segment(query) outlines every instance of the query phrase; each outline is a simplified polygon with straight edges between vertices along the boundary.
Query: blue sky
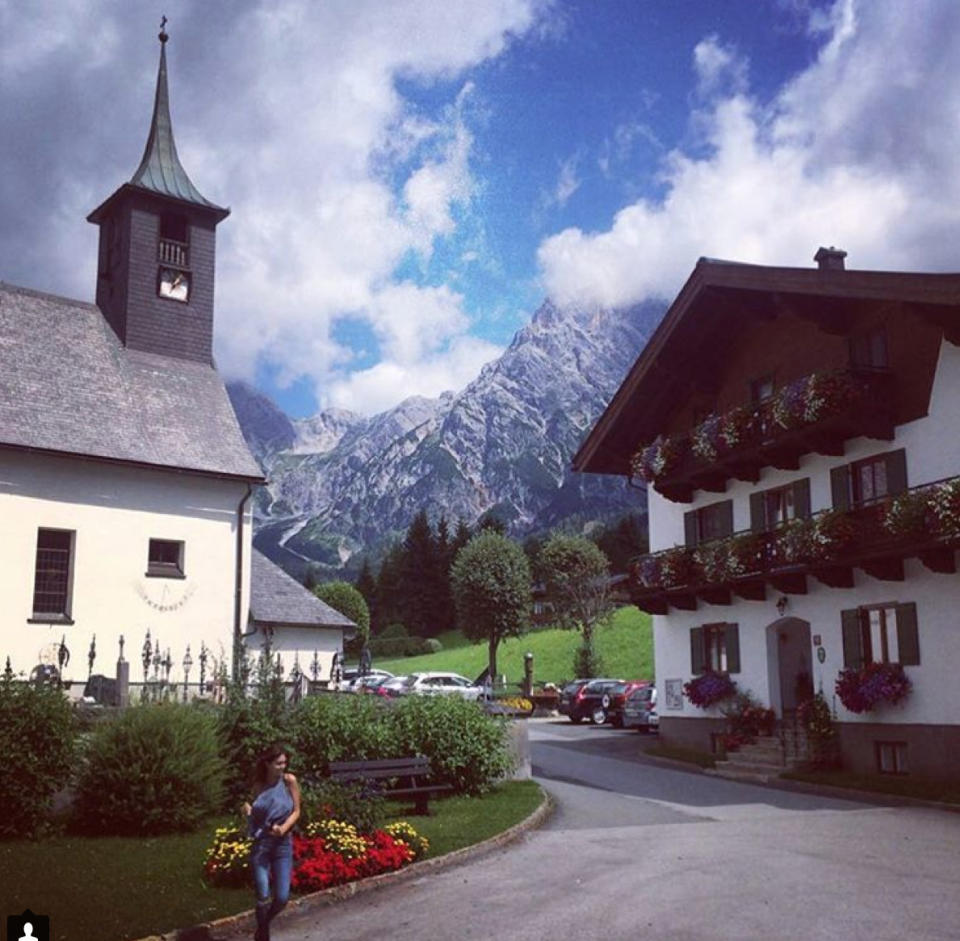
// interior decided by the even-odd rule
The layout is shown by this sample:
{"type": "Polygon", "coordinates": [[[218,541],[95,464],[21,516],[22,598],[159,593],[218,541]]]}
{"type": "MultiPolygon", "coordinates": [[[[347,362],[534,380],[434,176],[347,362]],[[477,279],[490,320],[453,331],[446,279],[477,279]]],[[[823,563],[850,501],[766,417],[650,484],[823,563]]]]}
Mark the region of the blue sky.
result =
{"type": "MultiPolygon", "coordinates": [[[[253,381],[295,417],[332,405],[372,415],[411,395],[460,389],[500,352],[545,297],[580,306],[630,304],[651,296],[671,298],[701,254],[758,263],[809,266],[820,243],[846,248],[850,267],[920,270],[960,270],[960,176],[955,170],[960,138],[960,5],[953,0],[427,0],[236,0],[174,0],[166,5],[173,123],[181,158],[201,193],[233,210],[218,232],[216,353],[223,373],[253,381]]],[[[97,237],[83,218],[136,169],[146,136],[158,58],[156,5],[139,0],[0,1],[0,279],[92,300],[97,237]]]]}

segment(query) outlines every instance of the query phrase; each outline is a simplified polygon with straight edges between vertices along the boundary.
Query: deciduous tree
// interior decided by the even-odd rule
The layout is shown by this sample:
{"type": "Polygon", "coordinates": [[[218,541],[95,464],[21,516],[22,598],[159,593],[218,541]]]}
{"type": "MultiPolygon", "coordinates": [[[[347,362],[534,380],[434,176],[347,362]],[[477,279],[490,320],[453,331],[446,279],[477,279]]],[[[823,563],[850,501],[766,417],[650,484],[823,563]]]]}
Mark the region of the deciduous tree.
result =
{"type": "Polygon", "coordinates": [[[592,676],[599,672],[601,665],[594,651],[594,634],[597,628],[609,622],[615,609],[609,586],[609,563],[603,552],[590,539],[575,535],[554,534],[546,542],[540,552],[538,568],[544,580],[548,600],[552,604],[559,626],[581,629],[582,644],[577,653],[574,668],[578,676],[592,676]]]}
{"type": "Polygon", "coordinates": [[[528,627],[531,596],[530,566],[521,547],[503,535],[490,529],[485,529],[475,535],[457,555],[451,570],[454,598],[460,630],[472,640],[486,640],[488,645],[488,666],[491,678],[496,676],[497,647],[504,638],[522,635],[528,627]]]}

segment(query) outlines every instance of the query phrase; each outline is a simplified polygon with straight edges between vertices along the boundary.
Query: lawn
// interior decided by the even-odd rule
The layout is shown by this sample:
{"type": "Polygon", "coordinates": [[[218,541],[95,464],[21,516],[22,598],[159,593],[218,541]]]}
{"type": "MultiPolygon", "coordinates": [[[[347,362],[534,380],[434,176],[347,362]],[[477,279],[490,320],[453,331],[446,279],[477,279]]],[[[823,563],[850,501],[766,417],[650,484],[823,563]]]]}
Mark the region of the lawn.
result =
{"type": "MultiPolygon", "coordinates": [[[[654,679],[651,618],[633,606],[619,608],[609,625],[596,632],[596,648],[603,662],[605,674],[630,679],[654,679]]],[[[521,683],[524,673],[524,654],[529,651],[534,655],[534,681],[559,683],[572,678],[572,665],[579,638],[578,632],[556,629],[530,631],[525,637],[505,640],[498,649],[498,672],[507,676],[508,685],[521,683]]],[[[487,643],[464,644],[462,637],[454,632],[440,637],[445,649],[437,653],[414,657],[377,660],[373,666],[398,674],[430,670],[457,672],[472,679],[480,674],[487,665],[487,643]]]]}
{"type": "MultiPolygon", "coordinates": [[[[122,941],[182,928],[252,908],[252,890],[211,888],[204,883],[201,872],[204,854],[216,827],[235,822],[234,818],[213,820],[200,833],[152,838],[72,837],[0,842],[0,885],[6,914],[29,909],[51,917],[51,940],[95,939],[99,941],[122,941]]],[[[456,797],[431,802],[432,817],[401,816],[431,841],[430,856],[437,856],[484,840],[525,819],[542,801],[542,791],[533,781],[506,782],[480,798],[456,797]]]]}

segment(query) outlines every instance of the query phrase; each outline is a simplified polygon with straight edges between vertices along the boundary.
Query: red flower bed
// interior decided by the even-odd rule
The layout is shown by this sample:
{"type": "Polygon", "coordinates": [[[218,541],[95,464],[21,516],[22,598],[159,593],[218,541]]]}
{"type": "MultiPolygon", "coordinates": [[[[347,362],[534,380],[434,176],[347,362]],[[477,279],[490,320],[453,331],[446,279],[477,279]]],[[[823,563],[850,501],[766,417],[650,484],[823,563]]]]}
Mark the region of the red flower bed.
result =
{"type": "Polygon", "coordinates": [[[292,878],[293,888],[299,892],[312,892],[358,879],[398,869],[415,859],[414,851],[405,843],[395,839],[382,830],[376,830],[372,835],[362,837],[367,845],[367,853],[356,858],[346,858],[340,853],[326,848],[326,841],[321,837],[294,837],[294,870],[292,878]]]}

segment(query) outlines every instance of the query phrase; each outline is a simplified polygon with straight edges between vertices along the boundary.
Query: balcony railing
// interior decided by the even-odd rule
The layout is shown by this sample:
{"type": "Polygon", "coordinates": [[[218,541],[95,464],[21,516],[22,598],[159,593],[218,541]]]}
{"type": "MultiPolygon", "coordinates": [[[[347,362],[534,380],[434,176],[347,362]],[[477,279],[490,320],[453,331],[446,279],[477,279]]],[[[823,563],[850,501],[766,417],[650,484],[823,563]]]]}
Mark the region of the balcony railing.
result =
{"type": "Polygon", "coordinates": [[[632,599],[639,607],[652,613],[666,613],[670,606],[687,610],[696,609],[697,599],[716,604],[729,604],[734,596],[752,600],[764,600],[767,583],[781,593],[806,593],[808,574],[831,587],[852,587],[854,567],[883,580],[903,580],[903,559],[916,557],[933,572],[955,572],[955,550],[960,544],[960,476],[909,489],[897,495],[846,510],[828,509],[806,518],[790,520],[771,532],[742,532],[693,547],[677,547],[642,556],[633,565],[632,599]]]}
{"type": "Polygon", "coordinates": [[[893,376],[888,370],[852,368],[832,372],[814,373],[794,381],[758,405],[738,407],[721,415],[711,415],[689,433],[661,436],[638,449],[631,462],[632,471],[669,499],[688,503],[695,489],[722,492],[729,477],[756,482],[762,466],[796,469],[800,455],[811,452],[842,456],[845,439],[861,435],[888,440],[893,439],[893,376]]]}
{"type": "Polygon", "coordinates": [[[161,264],[167,264],[181,268],[189,268],[189,244],[169,239],[160,238],[159,243],[159,260],[161,264]]]}

